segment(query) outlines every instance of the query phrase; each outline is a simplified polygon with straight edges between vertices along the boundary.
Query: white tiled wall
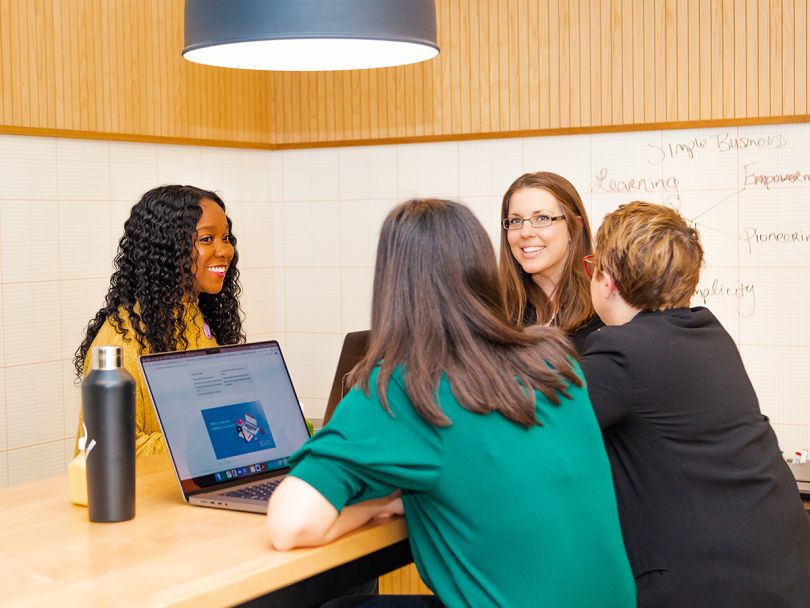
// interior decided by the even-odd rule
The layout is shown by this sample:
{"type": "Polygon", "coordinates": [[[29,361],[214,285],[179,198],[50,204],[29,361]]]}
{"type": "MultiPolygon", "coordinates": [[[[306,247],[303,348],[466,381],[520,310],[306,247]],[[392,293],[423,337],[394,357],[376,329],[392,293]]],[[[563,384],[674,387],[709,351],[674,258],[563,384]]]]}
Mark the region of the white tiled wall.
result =
{"type": "Polygon", "coordinates": [[[71,454],[79,403],[71,362],[85,325],[102,303],[111,270],[111,260],[129,210],[143,192],[159,184],[186,183],[218,191],[226,202],[238,238],[248,339],[279,339],[307,415],[321,417],[345,332],[368,328],[374,257],[379,228],[387,212],[400,201],[420,195],[461,199],[476,212],[497,246],[500,198],[511,181],[525,171],[552,170],[568,176],[583,196],[595,230],[604,213],[631,198],[678,204],[686,216],[698,219],[708,253],[704,280],[757,285],[755,314],[747,315],[752,300],[711,296],[708,303],[738,342],[753,381],[786,451],[810,446],[810,415],[806,411],[810,331],[803,312],[809,297],[803,246],[774,246],[751,255],[740,235],[748,224],[777,231],[810,226],[809,183],[766,190],[740,187],[741,164],[755,162],[768,172],[794,167],[809,173],[810,124],[778,127],[631,133],[283,151],[268,151],[9,136],[0,136],[0,301],[0,487],[63,472],[71,454]],[[676,157],[657,163],[657,148],[696,137],[710,137],[720,131],[755,137],[781,132],[787,141],[783,149],[704,153],[703,158],[676,157]],[[657,187],[645,192],[604,192],[595,177],[602,168],[618,181],[679,177],[679,193],[657,187]]]}
{"type": "Polygon", "coordinates": [[[0,487],[63,472],[71,454],[80,402],[71,362],[86,323],[102,303],[108,284],[114,252],[130,209],[144,191],[163,183],[187,183],[219,191],[228,205],[244,245],[242,250],[248,332],[253,336],[275,336],[284,329],[283,232],[280,203],[271,204],[271,152],[262,151],[12,136],[0,136],[0,178],[5,187],[0,192],[0,487]]]}

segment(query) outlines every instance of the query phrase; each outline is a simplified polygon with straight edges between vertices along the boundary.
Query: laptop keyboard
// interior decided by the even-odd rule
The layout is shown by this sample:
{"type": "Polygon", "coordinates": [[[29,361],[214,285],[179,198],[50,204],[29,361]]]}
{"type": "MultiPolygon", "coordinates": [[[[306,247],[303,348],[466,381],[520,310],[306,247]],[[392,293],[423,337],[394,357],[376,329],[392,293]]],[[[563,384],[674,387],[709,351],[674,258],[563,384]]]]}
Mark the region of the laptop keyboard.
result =
{"type": "Polygon", "coordinates": [[[245,487],[239,488],[219,494],[222,496],[255,500],[262,500],[267,501],[282,479],[272,479],[259,484],[252,485],[245,487]]]}

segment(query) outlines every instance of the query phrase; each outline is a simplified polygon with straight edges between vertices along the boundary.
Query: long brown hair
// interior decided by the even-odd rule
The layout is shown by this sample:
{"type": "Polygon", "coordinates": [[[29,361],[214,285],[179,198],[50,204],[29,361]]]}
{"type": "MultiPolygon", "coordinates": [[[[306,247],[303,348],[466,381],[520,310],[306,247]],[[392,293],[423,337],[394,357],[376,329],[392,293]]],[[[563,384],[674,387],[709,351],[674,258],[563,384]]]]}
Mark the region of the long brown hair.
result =
{"type": "Polygon", "coordinates": [[[557,309],[557,326],[566,332],[573,331],[587,322],[595,313],[591,301],[589,279],[585,273],[582,261],[583,257],[592,253],[592,236],[585,208],[578,192],[570,182],[561,176],[550,172],[526,173],[512,183],[503,196],[501,212],[501,219],[508,217],[511,197],[517,191],[526,188],[536,188],[545,190],[552,194],[559,203],[564,214],[571,241],[560,282],[555,289],[556,307],[551,300],[533,280],[531,275],[524,271],[511,252],[506,230],[502,230],[500,242],[500,281],[505,294],[507,311],[511,321],[518,326],[523,325],[527,305],[537,310],[537,321],[543,323],[549,322],[557,309]]]}
{"type": "Polygon", "coordinates": [[[376,390],[387,409],[386,387],[396,366],[405,366],[405,388],[415,409],[423,419],[438,427],[452,424],[435,400],[442,374],[446,374],[456,398],[463,407],[475,413],[499,412],[506,418],[525,427],[540,424],[536,417],[534,388],[557,405],[566,393],[566,382],[579,386],[583,384],[572,368],[571,348],[559,330],[540,326],[524,331],[509,324],[502,294],[498,281],[494,252],[486,231],[470,210],[458,203],[433,198],[404,202],[389,213],[383,225],[377,250],[369,350],[364,360],[353,370],[350,381],[368,392],[372,371],[380,364],[376,390]]]}

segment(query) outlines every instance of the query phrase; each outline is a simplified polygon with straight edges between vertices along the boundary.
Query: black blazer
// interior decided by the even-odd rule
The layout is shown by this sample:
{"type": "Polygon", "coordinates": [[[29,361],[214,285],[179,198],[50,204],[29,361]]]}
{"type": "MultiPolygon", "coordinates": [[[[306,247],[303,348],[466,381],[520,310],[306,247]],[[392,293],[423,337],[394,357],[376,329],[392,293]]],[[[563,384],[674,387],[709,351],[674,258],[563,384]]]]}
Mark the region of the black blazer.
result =
{"type": "Polygon", "coordinates": [[[777,441],[767,417],[760,412],[757,398],[733,340],[705,307],[640,313],[626,325],[603,327],[589,337],[582,361],[590,396],[603,433],[612,468],[625,544],[637,580],[639,607],[810,607],[810,521],[804,512],[794,480],[779,452],[777,441]]]}

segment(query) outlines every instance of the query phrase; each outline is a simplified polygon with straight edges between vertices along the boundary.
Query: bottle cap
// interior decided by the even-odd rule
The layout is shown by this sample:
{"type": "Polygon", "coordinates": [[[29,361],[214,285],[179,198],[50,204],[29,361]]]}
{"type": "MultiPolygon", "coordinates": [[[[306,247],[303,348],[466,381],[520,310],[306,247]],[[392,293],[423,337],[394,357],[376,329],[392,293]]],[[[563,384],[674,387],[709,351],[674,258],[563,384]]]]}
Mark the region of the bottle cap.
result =
{"type": "Polygon", "coordinates": [[[92,348],[92,370],[114,370],[122,367],[122,348],[119,346],[101,346],[92,348]]]}

